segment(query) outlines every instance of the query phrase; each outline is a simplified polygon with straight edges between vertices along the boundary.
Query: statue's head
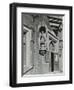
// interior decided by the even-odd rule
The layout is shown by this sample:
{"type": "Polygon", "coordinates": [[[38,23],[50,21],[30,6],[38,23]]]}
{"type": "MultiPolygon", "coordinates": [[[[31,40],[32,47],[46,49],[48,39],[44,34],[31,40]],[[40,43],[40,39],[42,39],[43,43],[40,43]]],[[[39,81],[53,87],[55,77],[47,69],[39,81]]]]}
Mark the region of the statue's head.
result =
{"type": "Polygon", "coordinates": [[[46,33],[46,30],[45,26],[41,26],[39,29],[39,32],[42,33],[46,33]]]}

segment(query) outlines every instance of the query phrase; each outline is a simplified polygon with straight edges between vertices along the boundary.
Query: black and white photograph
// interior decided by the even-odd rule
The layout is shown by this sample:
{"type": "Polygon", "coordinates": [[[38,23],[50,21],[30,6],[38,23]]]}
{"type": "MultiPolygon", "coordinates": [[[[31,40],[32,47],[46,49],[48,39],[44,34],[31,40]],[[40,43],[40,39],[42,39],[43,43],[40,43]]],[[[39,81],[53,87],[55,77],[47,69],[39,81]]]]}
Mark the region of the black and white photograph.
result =
{"type": "Polygon", "coordinates": [[[23,13],[21,14],[22,22],[22,75],[31,75],[35,74],[33,75],[40,74],[49,74],[54,73],[52,74],[62,73],[63,71],[63,59],[62,61],[63,53],[63,19],[64,15],[59,15],[61,14],[56,15],[49,13],[51,14],[35,14],[29,13],[25,14],[27,13],[23,13]]]}
{"type": "Polygon", "coordinates": [[[33,86],[47,85],[64,84],[71,84],[72,82],[72,7],[70,6],[66,6],[50,5],[32,4],[31,4],[14,3],[10,4],[10,86],[13,87],[33,86]]]}

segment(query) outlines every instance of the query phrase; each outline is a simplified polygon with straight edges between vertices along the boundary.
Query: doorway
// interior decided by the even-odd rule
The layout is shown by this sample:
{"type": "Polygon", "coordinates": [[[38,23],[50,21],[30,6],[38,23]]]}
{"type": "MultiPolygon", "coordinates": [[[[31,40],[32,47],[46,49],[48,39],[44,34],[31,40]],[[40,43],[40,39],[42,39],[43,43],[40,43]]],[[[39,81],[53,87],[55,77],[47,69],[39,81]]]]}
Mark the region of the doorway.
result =
{"type": "Polygon", "coordinates": [[[54,72],[54,54],[55,53],[51,52],[51,72],[54,72]]]}

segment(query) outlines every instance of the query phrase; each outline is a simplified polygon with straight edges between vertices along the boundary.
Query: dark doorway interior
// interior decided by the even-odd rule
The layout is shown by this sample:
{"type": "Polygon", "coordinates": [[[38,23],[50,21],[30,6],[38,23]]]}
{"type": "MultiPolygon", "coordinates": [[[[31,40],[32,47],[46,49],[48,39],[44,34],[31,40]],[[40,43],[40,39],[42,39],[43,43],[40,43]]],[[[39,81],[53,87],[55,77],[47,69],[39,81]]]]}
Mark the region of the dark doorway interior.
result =
{"type": "Polygon", "coordinates": [[[51,72],[54,72],[54,53],[51,52],[51,72]]]}

